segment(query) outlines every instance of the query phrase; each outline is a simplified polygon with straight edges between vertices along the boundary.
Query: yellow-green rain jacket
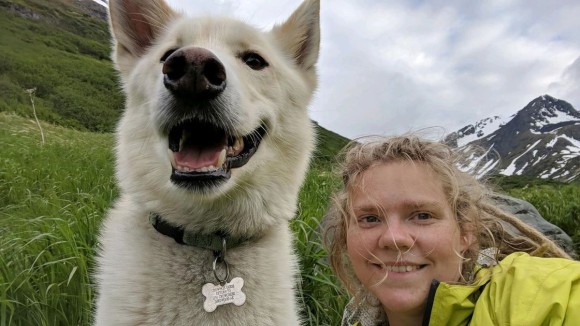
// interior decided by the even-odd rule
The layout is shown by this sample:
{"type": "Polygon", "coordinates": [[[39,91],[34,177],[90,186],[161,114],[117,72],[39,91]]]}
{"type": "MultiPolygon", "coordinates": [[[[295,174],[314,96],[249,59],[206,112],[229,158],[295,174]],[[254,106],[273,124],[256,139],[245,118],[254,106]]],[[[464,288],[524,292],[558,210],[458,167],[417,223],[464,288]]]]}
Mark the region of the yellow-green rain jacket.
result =
{"type": "MultiPolygon", "coordinates": [[[[523,253],[514,253],[503,259],[498,265],[487,268],[481,268],[476,272],[474,284],[468,285],[452,285],[442,282],[434,281],[428,298],[423,325],[436,326],[468,325],[475,326],[507,325],[514,326],[559,325],[580,326],[580,262],[566,259],[533,257],[523,253]]],[[[362,319],[354,321],[345,311],[342,325],[374,326],[386,323],[366,322],[362,319]]],[[[355,314],[361,315],[359,312],[352,311],[351,316],[355,314]]]]}

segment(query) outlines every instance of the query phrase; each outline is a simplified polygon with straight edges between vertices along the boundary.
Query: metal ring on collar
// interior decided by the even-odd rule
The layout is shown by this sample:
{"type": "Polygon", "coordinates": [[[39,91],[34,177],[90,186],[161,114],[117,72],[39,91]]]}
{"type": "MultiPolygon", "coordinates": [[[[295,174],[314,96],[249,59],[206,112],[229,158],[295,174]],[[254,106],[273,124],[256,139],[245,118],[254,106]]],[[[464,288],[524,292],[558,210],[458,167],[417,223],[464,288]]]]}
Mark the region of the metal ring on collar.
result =
{"type": "Polygon", "coordinates": [[[226,237],[222,238],[222,247],[221,256],[224,257],[225,257],[226,253],[226,238],[224,238],[226,237]]]}
{"type": "Polygon", "coordinates": [[[219,256],[215,258],[213,262],[213,272],[216,279],[222,287],[225,284],[229,278],[229,267],[227,263],[223,258],[222,261],[224,265],[226,270],[226,274],[224,278],[222,279],[221,280],[217,273],[216,267],[218,260],[220,257],[219,256]]]}

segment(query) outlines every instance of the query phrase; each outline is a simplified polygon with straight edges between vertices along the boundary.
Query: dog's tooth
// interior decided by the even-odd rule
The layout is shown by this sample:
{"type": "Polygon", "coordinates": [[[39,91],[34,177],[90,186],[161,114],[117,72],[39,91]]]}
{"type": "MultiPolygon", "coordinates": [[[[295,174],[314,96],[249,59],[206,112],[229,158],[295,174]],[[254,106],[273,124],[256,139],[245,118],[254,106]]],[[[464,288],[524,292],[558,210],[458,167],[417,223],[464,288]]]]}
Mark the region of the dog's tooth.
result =
{"type": "Polygon", "coordinates": [[[227,149],[226,153],[228,157],[229,156],[233,156],[235,155],[235,151],[232,146],[228,146],[227,149]]]}
{"type": "Polygon", "coordinates": [[[232,156],[236,156],[240,154],[244,148],[244,143],[243,138],[239,137],[237,137],[232,147],[233,151],[234,152],[230,155],[232,156]]]}
{"type": "Polygon", "coordinates": [[[216,171],[217,169],[219,169],[212,165],[208,165],[210,166],[201,167],[196,169],[192,169],[189,171],[195,172],[199,172],[204,173],[216,171]]]}
{"type": "Polygon", "coordinates": [[[173,167],[176,167],[176,163],[174,155],[174,152],[170,149],[168,149],[168,153],[170,162],[173,167]]]}
{"type": "Polygon", "coordinates": [[[219,157],[218,158],[216,166],[218,167],[222,167],[224,164],[226,160],[226,156],[227,152],[225,147],[220,153],[219,157]]]}
{"type": "Polygon", "coordinates": [[[243,139],[240,137],[236,137],[235,142],[233,146],[234,151],[238,152],[239,150],[240,152],[242,148],[243,150],[243,144],[244,146],[243,139]]]}

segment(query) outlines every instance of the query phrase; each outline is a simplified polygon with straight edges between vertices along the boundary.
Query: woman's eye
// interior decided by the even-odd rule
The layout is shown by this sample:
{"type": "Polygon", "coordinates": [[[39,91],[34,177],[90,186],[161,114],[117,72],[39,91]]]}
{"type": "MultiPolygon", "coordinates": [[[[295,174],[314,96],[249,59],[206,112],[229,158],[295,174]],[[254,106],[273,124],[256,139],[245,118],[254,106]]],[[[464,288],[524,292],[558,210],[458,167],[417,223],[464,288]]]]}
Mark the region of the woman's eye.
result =
{"type": "Polygon", "coordinates": [[[268,62],[262,57],[258,54],[254,52],[247,52],[242,55],[241,58],[242,61],[253,70],[261,70],[268,66],[269,66],[268,62]]]}
{"type": "Polygon", "coordinates": [[[419,212],[421,213],[417,213],[415,216],[416,219],[419,220],[423,221],[428,220],[432,218],[432,215],[429,213],[423,212],[419,212]]]}
{"type": "Polygon", "coordinates": [[[359,218],[359,222],[366,223],[375,223],[380,222],[380,220],[377,216],[371,215],[367,215],[359,218]]]}

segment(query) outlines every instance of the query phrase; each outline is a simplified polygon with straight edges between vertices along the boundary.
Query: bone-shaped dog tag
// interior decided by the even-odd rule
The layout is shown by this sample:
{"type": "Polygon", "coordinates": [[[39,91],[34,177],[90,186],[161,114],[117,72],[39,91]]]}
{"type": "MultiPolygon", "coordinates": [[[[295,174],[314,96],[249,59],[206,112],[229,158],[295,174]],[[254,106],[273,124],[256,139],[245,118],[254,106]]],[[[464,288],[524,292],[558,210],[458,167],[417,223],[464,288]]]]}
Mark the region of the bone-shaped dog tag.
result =
{"type": "Polygon", "coordinates": [[[241,291],[244,283],[243,279],[239,277],[235,277],[229,282],[223,285],[215,285],[211,283],[205,284],[202,288],[202,293],[206,298],[204,305],[205,312],[213,312],[218,306],[232,303],[237,306],[240,306],[244,304],[247,296],[241,291]]]}

